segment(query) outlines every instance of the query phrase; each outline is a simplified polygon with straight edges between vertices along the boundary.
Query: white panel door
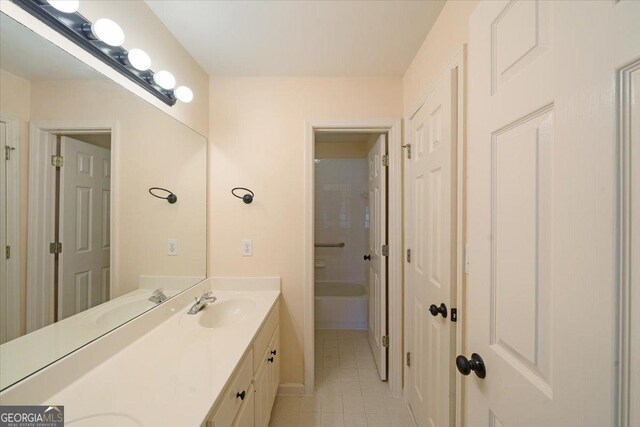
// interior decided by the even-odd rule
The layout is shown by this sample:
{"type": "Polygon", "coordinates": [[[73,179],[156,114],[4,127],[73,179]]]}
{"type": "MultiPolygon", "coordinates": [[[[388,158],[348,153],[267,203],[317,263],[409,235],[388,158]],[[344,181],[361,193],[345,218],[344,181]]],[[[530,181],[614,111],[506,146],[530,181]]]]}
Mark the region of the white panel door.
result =
{"type": "Polygon", "coordinates": [[[616,83],[619,69],[640,57],[640,1],[554,1],[481,1],[470,19],[469,63],[468,200],[469,271],[466,301],[467,353],[457,360],[462,371],[467,371],[467,425],[475,427],[597,427],[613,425],[614,409],[615,336],[617,265],[615,243],[617,202],[616,83]],[[480,365],[466,363],[475,352],[483,359],[487,377],[481,380],[469,367],[479,372],[480,365]]]}
{"type": "Polygon", "coordinates": [[[9,308],[5,305],[9,303],[8,295],[9,286],[8,279],[8,267],[4,251],[8,243],[7,240],[7,183],[5,153],[5,149],[7,141],[7,127],[5,123],[0,121],[0,147],[2,158],[0,161],[0,215],[1,219],[0,224],[0,302],[0,332],[0,344],[5,343],[8,339],[8,324],[10,319],[8,318],[9,308]]]}
{"type": "Polygon", "coordinates": [[[60,215],[59,220],[60,240],[64,246],[59,263],[60,268],[58,292],[59,296],[59,320],[102,303],[108,293],[110,271],[110,150],[67,137],[62,137],[60,150],[64,158],[64,165],[61,169],[60,178],[60,215]]]}
{"type": "Polygon", "coordinates": [[[455,145],[452,140],[452,76],[450,72],[445,72],[422,106],[410,121],[410,141],[412,153],[409,166],[410,200],[409,246],[412,251],[409,267],[409,333],[407,349],[411,354],[411,363],[408,369],[408,391],[409,402],[418,426],[444,427],[451,425],[450,412],[453,408],[454,384],[452,357],[453,329],[450,319],[452,278],[455,278],[451,254],[455,239],[452,202],[456,200],[455,189],[452,185],[452,160],[455,155],[455,145]]]}
{"type": "Polygon", "coordinates": [[[383,157],[386,153],[386,135],[381,135],[368,154],[369,182],[369,207],[370,221],[369,252],[370,258],[369,281],[369,341],[381,380],[387,380],[387,349],[383,344],[383,337],[387,335],[387,301],[386,268],[387,257],[382,255],[382,246],[386,244],[386,168],[383,164],[383,157]]]}

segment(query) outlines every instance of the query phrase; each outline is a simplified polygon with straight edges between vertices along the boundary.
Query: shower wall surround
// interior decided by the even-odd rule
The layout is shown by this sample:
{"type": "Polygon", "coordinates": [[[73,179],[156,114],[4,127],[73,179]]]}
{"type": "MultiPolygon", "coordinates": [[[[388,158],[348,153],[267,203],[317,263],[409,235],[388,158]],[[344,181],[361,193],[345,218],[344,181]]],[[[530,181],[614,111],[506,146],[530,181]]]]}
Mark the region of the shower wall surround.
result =
{"type": "Polygon", "coordinates": [[[315,248],[315,281],[336,281],[366,284],[366,262],[362,257],[367,253],[369,218],[367,193],[368,195],[367,164],[366,159],[317,159],[315,165],[315,243],[345,243],[344,248],[315,248]]]}

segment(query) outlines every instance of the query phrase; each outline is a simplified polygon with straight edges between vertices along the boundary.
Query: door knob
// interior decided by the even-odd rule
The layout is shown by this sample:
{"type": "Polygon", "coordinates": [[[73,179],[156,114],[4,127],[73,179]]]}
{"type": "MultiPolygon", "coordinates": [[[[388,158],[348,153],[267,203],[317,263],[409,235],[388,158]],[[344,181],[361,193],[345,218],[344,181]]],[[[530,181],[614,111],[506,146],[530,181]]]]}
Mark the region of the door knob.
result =
{"type": "Polygon", "coordinates": [[[367,261],[371,260],[371,255],[364,255],[364,260],[367,261]]]}
{"type": "Polygon", "coordinates": [[[486,378],[486,370],[484,362],[480,355],[473,353],[470,360],[462,355],[457,356],[456,361],[456,366],[458,370],[461,374],[466,376],[470,374],[471,371],[474,371],[476,375],[480,378],[486,378]]]}
{"type": "Polygon", "coordinates": [[[447,317],[447,308],[445,304],[441,303],[439,307],[434,304],[432,304],[429,308],[430,313],[435,317],[439,314],[442,314],[442,317],[445,318],[447,317]]]}

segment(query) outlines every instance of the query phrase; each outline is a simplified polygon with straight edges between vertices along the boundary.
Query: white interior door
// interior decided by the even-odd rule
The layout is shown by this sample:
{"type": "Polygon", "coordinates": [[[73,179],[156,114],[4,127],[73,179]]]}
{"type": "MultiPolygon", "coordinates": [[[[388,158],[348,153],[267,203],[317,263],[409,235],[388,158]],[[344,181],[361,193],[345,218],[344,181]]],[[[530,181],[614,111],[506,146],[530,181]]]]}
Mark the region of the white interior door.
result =
{"type": "Polygon", "coordinates": [[[2,158],[0,162],[0,216],[2,219],[0,223],[0,257],[0,304],[3,304],[0,308],[0,344],[5,343],[8,339],[8,324],[9,320],[8,315],[9,310],[7,306],[8,300],[8,271],[6,258],[4,252],[7,245],[7,200],[6,161],[4,157],[7,137],[7,127],[5,123],[0,121],[0,146],[2,158]]]}
{"type": "Polygon", "coordinates": [[[99,304],[108,298],[110,275],[110,150],[67,137],[62,137],[60,150],[64,158],[64,165],[61,169],[60,178],[60,207],[59,228],[63,250],[59,261],[60,281],[58,286],[59,300],[59,318],[62,319],[99,304]]]}
{"type": "MultiPolygon", "coordinates": [[[[614,373],[616,368],[614,327],[617,266],[615,243],[618,168],[616,142],[619,124],[616,112],[616,81],[619,69],[640,57],[640,1],[496,1],[480,2],[470,20],[469,66],[468,202],[469,270],[466,304],[467,359],[475,352],[483,359],[487,378],[481,379],[472,372],[466,378],[468,426],[569,427],[610,426],[614,417],[614,373]]],[[[460,359],[461,369],[480,371],[480,363],[471,365],[460,359]]]]}
{"type": "Polygon", "coordinates": [[[369,281],[369,340],[381,380],[387,380],[387,349],[383,343],[383,339],[387,334],[387,294],[386,273],[387,257],[382,254],[382,246],[386,244],[386,168],[383,164],[383,157],[386,153],[386,135],[381,135],[368,154],[369,180],[369,207],[370,223],[369,252],[370,258],[369,281]]]}
{"type": "Polygon", "coordinates": [[[409,200],[410,207],[409,240],[408,245],[412,251],[409,266],[409,333],[407,349],[411,354],[411,362],[408,368],[408,399],[418,426],[444,427],[450,425],[454,393],[454,380],[452,358],[455,331],[451,323],[451,292],[455,271],[451,254],[455,240],[455,223],[452,219],[456,190],[452,185],[452,164],[455,154],[455,145],[452,140],[452,74],[445,71],[422,106],[410,121],[410,134],[411,154],[408,177],[410,181],[409,200]]]}

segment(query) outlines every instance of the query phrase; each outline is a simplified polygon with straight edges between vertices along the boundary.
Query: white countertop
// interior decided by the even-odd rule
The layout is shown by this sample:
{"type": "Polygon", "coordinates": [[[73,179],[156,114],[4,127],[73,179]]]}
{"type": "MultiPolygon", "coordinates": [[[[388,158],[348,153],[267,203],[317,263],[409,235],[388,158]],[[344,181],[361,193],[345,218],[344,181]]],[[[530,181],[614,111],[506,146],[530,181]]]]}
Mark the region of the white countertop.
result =
{"type": "Polygon", "coordinates": [[[226,321],[221,327],[207,328],[199,325],[199,318],[204,315],[204,311],[194,316],[185,314],[190,305],[176,311],[167,319],[118,353],[42,403],[64,405],[66,424],[72,427],[90,426],[95,427],[103,426],[181,426],[185,427],[202,425],[256,334],[280,295],[279,287],[241,286],[242,291],[236,290],[241,282],[234,282],[233,286],[225,285],[214,287],[213,295],[219,299],[204,310],[212,310],[216,305],[232,299],[242,299],[252,308],[238,321],[226,321]]]}

